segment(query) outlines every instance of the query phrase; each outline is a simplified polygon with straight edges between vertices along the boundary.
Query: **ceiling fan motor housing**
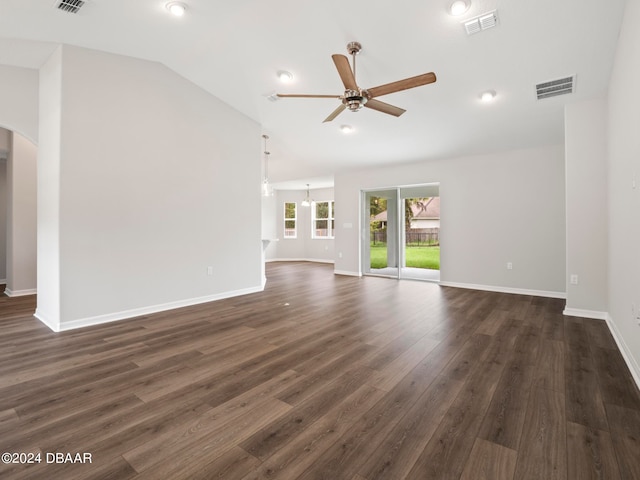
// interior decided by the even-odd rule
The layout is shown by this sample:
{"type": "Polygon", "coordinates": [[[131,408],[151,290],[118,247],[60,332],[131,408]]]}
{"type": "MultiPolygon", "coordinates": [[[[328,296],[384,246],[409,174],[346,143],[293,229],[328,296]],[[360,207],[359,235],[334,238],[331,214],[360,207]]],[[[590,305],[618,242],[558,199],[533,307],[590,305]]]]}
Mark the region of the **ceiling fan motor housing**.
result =
{"type": "Polygon", "coordinates": [[[351,90],[347,89],[345,92],[343,100],[343,104],[351,111],[354,112],[360,110],[367,102],[368,98],[361,91],[351,90]]]}

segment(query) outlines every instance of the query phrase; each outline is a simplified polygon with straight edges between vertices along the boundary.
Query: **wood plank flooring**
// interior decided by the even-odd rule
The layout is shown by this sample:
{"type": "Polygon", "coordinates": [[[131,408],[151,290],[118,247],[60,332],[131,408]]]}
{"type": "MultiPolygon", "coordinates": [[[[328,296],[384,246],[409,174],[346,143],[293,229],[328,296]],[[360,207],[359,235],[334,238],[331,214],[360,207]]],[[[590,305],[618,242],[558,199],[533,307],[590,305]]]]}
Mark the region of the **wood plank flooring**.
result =
{"type": "Polygon", "coordinates": [[[295,262],[267,264],[267,286],[264,292],[104,325],[55,334],[33,317],[35,297],[0,298],[0,452],[41,454],[41,464],[0,463],[1,479],[215,479],[446,480],[640,480],[640,394],[604,322],[563,316],[561,300],[441,287],[431,283],[334,276],[332,266],[295,262]],[[55,453],[90,453],[92,463],[47,463],[55,453]]]}

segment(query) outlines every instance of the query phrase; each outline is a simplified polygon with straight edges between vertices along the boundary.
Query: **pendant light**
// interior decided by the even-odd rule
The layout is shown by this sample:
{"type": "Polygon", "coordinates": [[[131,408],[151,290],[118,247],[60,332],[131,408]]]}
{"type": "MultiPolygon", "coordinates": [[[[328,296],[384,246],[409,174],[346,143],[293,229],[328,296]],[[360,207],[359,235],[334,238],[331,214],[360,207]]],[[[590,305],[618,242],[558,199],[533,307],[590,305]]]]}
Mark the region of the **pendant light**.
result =
{"type": "Polygon", "coordinates": [[[309,207],[311,205],[311,201],[309,188],[309,184],[306,184],[307,186],[306,196],[304,200],[301,203],[301,205],[305,207],[309,207]]]}
{"type": "Polygon", "coordinates": [[[268,161],[270,153],[267,149],[267,140],[270,138],[266,135],[262,135],[264,142],[264,175],[262,185],[262,195],[266,197],[273,196],[273,188],[269,182],[268,173],[268,161]]]}

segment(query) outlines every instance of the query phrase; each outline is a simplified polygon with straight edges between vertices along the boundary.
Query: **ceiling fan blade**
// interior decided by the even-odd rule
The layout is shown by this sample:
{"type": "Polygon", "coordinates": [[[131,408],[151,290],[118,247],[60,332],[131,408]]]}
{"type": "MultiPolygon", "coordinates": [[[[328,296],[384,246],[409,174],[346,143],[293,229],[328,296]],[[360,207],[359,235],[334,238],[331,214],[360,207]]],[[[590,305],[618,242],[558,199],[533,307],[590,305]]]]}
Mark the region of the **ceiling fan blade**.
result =
{"type": "Polygon", "coordinates": [[[336,118],[340,113],[346,109],[346,105],[342,104],[332,112],[323,122],[324,123],[329,122],[336,118]]]}
{"type": "Polygon", "coordinates": [[[398,117],[403,114],[406,110],[374,99],[370,99],[364,106],[368,108],[398,117]]]}
{"type": "Polygon", "coordinates": [[[358,91],[358,87],[355,80],[355,77],[351,69],[348,58],[346,56],[338,54],[333,54],[332,58],[340,76],[343,83],[346,89],[354,90],[358,91]]]}
{"type": "Polygon", "coordinates": [[[276,94],[277,97],[284,98],[341,98],[341,96],[339,95],[323,95],[301,94],[276,94]]]}
{"type": "Polygon", "coordinates": [[[405,79],[376,87],[367,90],[368,94],[372,98],[416,87],[436,82],[436,75],[432,72],[428,73],[405,79]]]}

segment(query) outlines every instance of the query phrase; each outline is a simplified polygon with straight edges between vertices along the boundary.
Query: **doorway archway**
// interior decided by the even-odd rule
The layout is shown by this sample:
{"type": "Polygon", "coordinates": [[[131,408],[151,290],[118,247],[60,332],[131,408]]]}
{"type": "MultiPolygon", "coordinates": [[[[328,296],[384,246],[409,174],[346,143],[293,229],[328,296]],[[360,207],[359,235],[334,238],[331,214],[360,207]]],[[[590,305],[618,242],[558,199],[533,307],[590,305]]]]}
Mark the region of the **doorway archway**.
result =
{"type": "Polygon", "coordinates": [[[0,243],[0,277],[5,285],[4,293],[9,296],[34,295],[37,290],[37,146],[21,134],[4,128],[0,128],[0,163],[0,183],[2,187],[0,194],[0,219],[5,241],[0,243]]]}

